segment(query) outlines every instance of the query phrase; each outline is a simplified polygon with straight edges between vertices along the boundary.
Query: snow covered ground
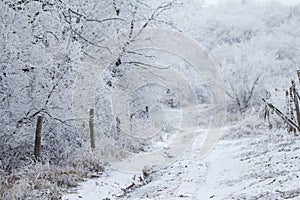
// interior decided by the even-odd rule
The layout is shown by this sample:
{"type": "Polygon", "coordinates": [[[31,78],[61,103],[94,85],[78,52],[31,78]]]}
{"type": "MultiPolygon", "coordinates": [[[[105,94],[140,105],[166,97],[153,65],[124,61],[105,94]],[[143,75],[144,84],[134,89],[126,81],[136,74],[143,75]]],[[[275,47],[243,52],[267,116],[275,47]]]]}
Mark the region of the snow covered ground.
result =
{"type": "Polygon", "coordinates": [[[254,127],[249,123],[243,122],[238,125],[226,127],[223,131],[223,136],[212,152],[208,156],[203,159],[199,159],[199,144],[202,140],[204,135],[200,133],[206,130],[200,131],[192,147],[179,159],[174,163],[160,170],[153,172],[148,179],[148,181],[143,181],[143,174],[135,174],[135,179],[133,174],[116,171],[108,171],[101,177],[97,179],[92,179],[85,182],[72,194],[65,195],[62,199],[67,200],[85,199],[88,200],[109,198],[110,199],[300,199],[300,138],[284,131],[265,130],[265,127],[254,127]],[[141,182],[137,181],[137,177],[141,177],[141,182]]]}
{"type": "Polygon", "coordinates": [[[202,160],[191,154],[185,159],[179,161],[174,165],[167,169],[163,170],[158,173],[152,182],[127,196],[123,199],[180,199],[180,197],[187,199],[294,199],[300,199],[299,195],[300,191],[300,184],[299,174],[300,176],[299,157],[295,156],[299,153],[299,140],[292,142],[283,140],[278,145],[270,144],[270,146],[264,146],[268,141],[266,136],[262,136],[258,138],[253,137],[234,139],[228,139],[220,141],[213,152],[209,156],[202,160]],[[290,153],[290,151],[294,151],[296,148],[298,153],[290,153]]]}

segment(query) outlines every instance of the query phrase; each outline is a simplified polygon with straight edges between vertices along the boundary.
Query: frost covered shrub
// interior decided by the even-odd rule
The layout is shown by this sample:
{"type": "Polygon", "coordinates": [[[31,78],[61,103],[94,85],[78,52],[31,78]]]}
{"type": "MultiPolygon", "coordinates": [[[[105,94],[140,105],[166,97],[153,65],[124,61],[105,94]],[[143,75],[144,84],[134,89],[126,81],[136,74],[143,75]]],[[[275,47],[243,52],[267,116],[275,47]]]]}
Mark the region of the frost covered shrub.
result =
{"type": "Polygon", "coordinates": [[[100,156],[87,150],[80,149],[80,150],[74,152],[71,157],[67,160],[67,164],[63,166],[55,166],[47,164],[35,163],[30,164],[20,169],[20,168],[11,172],[0,170],[0,199],[60,199],[62,194],[67,191],[68,188],[78,186],[78,182],[83,181],[85,177],[86,179],[103,172],[104,168],[103,169],[104,164],[102,161],[100,156]]]}
{"type": "Polygon", "coordinates": [[[74,169],[66,169],[50,167],[49,166],[37,164],[37,165],[28,166],[17,172],[9,173],[1,171],[0,190],[0,198],[3,199],[60,199],[61,194],[64,188],[73,187],[77,185],[77,181],[81,180],[83,176],[74,169]]]}
{"type": "Polygon", "coordinates": [[[220,72],[226,85],[228,108],[230,112],[235,112],[243,113],[249,108],[261,105],[261,98],[264,97],[265,90],[272,91],[276,88],[280,89],[288,86],[290,79],[295,77],[300,61],[300,50],[294,45],[300,43],[300,36],[299,21],[300,17],[299,6],[288,7],[274,2],[270,3],[258,4],[251,1],[244,1],[240,2],[232,1],[226,1],[218,5],[197,13],[197,20],[192,25],[194,28],[192,34],[197,40],[208,52],[212,57],[216,64],[220,66],[220,72]]]}

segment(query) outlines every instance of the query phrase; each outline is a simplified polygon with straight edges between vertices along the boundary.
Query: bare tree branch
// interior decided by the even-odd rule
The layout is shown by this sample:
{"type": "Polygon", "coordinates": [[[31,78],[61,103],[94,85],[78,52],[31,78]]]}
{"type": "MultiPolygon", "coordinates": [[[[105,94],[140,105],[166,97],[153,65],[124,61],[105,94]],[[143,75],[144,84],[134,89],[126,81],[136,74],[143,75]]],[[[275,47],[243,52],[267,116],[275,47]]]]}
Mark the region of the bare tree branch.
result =
{"type": "Polygon", "coordinates": [[[121,21],[126,22],[127,20],[121,18],[115,17],[111,18],[108,18],[99,20],[97,19],[87,19],[84,21],[91,22],[95,22],[102,23],[103,25],[104,22],[115,21],[121,21]]]}

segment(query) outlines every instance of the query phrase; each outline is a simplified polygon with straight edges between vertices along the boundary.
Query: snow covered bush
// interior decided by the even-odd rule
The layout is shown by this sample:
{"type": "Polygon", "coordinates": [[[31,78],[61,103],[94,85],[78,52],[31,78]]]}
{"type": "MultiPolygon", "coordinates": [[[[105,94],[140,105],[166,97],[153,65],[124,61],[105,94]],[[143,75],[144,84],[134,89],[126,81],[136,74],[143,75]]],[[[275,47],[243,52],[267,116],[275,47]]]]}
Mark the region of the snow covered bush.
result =
{"type": "Polygon", "coordinates": [[[298,69],[300,60],[300,50],[294,45],[300,43],[299,24],[300,13],[299,6],[288,7],[275,2],[260,4],[250,1],[244,1],[240,2],[232,1],[226,1],[208,9],[204,9],[200,12],[196,13],[196,19],[189,27],[185,24],[181,25],[209,52],[216,64],[220,66],[220,71],[226,84],[228,97],[227,99],[229,112],[239,112],[243,113],[248,109],[254,106],[261,104],[261,98],[264,97],[266,90],[275,96],[275,89],[280,90],[288,86],[291,78],[296,79],[296,70],[298,69]]]}

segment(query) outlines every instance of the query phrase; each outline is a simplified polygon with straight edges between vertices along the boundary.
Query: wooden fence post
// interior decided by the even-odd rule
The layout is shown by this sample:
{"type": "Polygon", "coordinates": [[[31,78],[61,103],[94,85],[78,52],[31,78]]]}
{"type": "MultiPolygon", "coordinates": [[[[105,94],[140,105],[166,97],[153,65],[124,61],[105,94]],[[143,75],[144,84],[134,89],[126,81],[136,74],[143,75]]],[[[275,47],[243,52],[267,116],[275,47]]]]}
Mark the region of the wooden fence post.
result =
{"type": "MultiPolygon", "coordinates": [[[[286,105],[287,107],[286,116],[290,116],[290,108],[291,110],[290,103],[290,99],[289,90],[286,90],[286,105]]],[[[292,127],[291,126],[287,124],[287,128],[288,132],[292,132],[292,127]]]]}
{"type": "Polygon", "coordinates": [[[294,100],[294,102],[296,114],[298,125],[299,129],[300,127],[300,114],[299,107],[299,103],[296,90],[295,85],[295,83],[292,79],[292,88],[294,100]]]}
{"type": "MultiPolygon", "coordinates": [[[[290,106],[289,104],[290,110],[290,119],[293,121],[295,121],[294,114],[293,103],[294,103],[293,88],[291,87],[293,87],[292,85],[289,89],[290,99],[290,106]]],[[[291,132],[296,132],[296,129],[293,127],[291,127],[291,132]]]]}
{"type": "Polygon", "coordinates": [[[117,132],[121,132],[121,130],[120,126],[121,122],[119,118],[117,116],[116,119],[116,126],[117,132]]]}
{"type": "Polygon", "coordinates": [[[42,136],[42,128],[43,120],[43,116],[38,116],[37,125],[36,127],[35,140],[34,155],[36,160],[39,160],[41,152],[41,148],[42,136]]]}
{"type": "Polygon", "coordinates": [[[300,70],[297,70],[297,74],[299,83],[300,85],[300,70]]]}
{"type": "Polygon", "coordinates": [[[92,148],[94,149],[95,147],[95,143],[94,128],[94,109],[90,109],[89,124],[90,133],[91,147],[92,148]]]}

